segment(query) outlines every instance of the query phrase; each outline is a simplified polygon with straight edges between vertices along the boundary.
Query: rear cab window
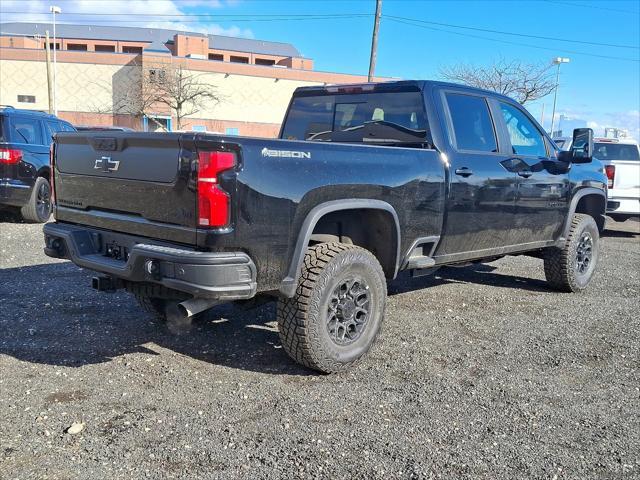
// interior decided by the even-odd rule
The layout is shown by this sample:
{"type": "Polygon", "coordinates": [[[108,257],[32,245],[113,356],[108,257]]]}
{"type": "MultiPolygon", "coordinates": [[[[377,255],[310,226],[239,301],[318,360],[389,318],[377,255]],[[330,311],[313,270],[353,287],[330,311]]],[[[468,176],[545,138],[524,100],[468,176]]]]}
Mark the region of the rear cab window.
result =
{"type": "Polygon", "coordinates": [[[640,161],[640,154],[638,146],[633,144],[608,143],[606,142],[595,142],[593,156],[598,159],[603,161],[616,160],[625,160],[640,161]]]}
{"type": "Polygon", "coordinates": [[[445,95],[452,128],[450,132],[452,143],[457,150],[496,153],[498,149],[495,130],[487,101],[484,97],[475,95],[447,92],[445,95]]]}
{"type": "Polygon", "coordinates": [[[428,142],[428,125],[421,91],[401,91],[385,92],[373,91],[360,93],[330,93],[306,94],[294,97],[282,129],[281,138],[291,140],[299,140],[327,142],[362,143],[384,145],[420,144],[428,142]]]}
{"type": "Polygon", "coordinates": [[[41,123],[39,119],[16,116],[12,116],[10,119],[10,129],[9,129],[11,141],[17,143],[36,145],[43,145],[43,137],[41,123]]]}

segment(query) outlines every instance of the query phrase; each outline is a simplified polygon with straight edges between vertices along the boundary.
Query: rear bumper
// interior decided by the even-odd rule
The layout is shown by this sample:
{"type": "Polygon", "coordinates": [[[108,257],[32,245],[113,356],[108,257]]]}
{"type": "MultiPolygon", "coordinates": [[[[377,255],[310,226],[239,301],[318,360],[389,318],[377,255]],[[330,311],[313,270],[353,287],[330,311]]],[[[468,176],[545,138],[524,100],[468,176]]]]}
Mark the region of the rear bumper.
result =
{"type": "Polygon", "coordinates": [[[203,252],[155,243],[140,237],[61,223],[48,223],[43,228],[45,239],[45,254],[55,258],[67,258],[77,265],[92,270],[104,273],[129,282],[139,282],[154,283],[198,297],[225,300],[248,299],[256,294],[256,268],[250,257],[242,252],[203,252]],[[127,249],[128,256],[126,260],[120,260],[104,255],[108,248],[114,244],[127,249]]]}
{"type": "Polygon", "coordinates": [[[31,193],[32,185],[30,185],[20,181],[11,179],[0,179],[0,204],[18,207],[24,206],[29,200],[31,193]]]}
{"type": "Polygon", "coordinates": [[[640,198],[635,198],[615,197],[609,196],[607,204],[607,214],[613,214],[640,215],[640,198]]]}

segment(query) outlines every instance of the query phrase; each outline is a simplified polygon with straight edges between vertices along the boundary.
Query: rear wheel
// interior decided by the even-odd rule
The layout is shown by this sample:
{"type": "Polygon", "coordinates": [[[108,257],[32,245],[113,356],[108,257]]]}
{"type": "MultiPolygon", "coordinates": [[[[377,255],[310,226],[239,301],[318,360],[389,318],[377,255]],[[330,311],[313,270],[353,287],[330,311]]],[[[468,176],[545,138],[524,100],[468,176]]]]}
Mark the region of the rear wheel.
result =
{"type": "Polygon", "coordinates": [[[568,292],[576,292],[585,289],[593,276],[599,256],[599,232],[596,222],[590,215],[582,214],[574,214],[571,223],[570,229],[564,244],[561,248],[554,247],[545,250],[544,261],[545,274],[548,284],[558,290],[568,292]]]}
{"type": "Polygon", "coordinates": [[[30,197],[27,204],[21,208],[21,215],[26,222],[33,223],[45,223],[49,219],[51,212],[51,188],[47,179],[43,177],[38,177],[35,183],[30,197]]]}
{"type": "Polygon", "coordinates": [[[279,299],[277,313],[280,336],[284,348],[292,358],[303,365],[325,373],[331,373],[345,370],[362,358],[374,344],[382,324],[386,299],[386,279],[377,258],[367,250],[350,244],[334,243],[324,243],[309,248],[306,253],[295,296],[279,299]]]}

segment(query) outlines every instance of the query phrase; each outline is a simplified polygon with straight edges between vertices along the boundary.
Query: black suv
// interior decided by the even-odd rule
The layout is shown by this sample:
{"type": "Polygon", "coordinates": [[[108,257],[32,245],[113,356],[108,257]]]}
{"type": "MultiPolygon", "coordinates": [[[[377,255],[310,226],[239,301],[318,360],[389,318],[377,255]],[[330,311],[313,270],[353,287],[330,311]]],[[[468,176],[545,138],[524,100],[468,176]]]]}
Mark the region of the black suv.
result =
{"type": "Polygon", "coordinates": [[[25,221],[37,223],[42,223],[48,220],[51,210],[51,193],[49,161],[49,149],[54,133],[61,131],[75,131],[74,127],[69,123],[60,119],[53,115],[38,111],[18,109],[4,105],[0,110],[0,209],[11,210],[19,210],[25,221]]]}

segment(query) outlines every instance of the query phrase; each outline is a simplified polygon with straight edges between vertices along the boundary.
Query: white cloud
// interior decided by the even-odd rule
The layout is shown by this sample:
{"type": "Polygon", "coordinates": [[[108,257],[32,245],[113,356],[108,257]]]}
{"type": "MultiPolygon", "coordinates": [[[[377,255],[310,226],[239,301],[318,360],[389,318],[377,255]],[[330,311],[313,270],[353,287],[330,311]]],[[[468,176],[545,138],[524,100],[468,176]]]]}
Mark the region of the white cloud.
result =
{"type": "Polygon", "coordinates": [[[223,8],[227,5],[233,5],[235,0],[223,2],[222,0],[107,0],[103,1],[91,0],[0,0],[0,22],[24,22],[51,23],[51,14],[47,13],[50,5],[59,5],[63,13],[56,18],[59,23],[108,25],[139,27],[162,28],[252,38],[254,33],[249,29],[236,26],[225,27],[201,17],[178,17],[186,12],[187,7],[202,6],[209,8],[223,8]],[[133,17],[128,15],[145,15],[138,17],[133,17]],[[99,12],[101,15],[87,15],[99,12]]]}
{"type": "Polygon", "coordinates": [[[604,129],[610,127],[628,130],[630,136],[635,139],[640,139],[640,111],[636,110],[632,110],[616,112],[608,112],[578,111],[569,110],[556,112],[556,123],[562,114],[574,120],[582,120],[586,122],[586,126],[594,130],[595,135],[599,136],[604,134],[604,129]]]}

